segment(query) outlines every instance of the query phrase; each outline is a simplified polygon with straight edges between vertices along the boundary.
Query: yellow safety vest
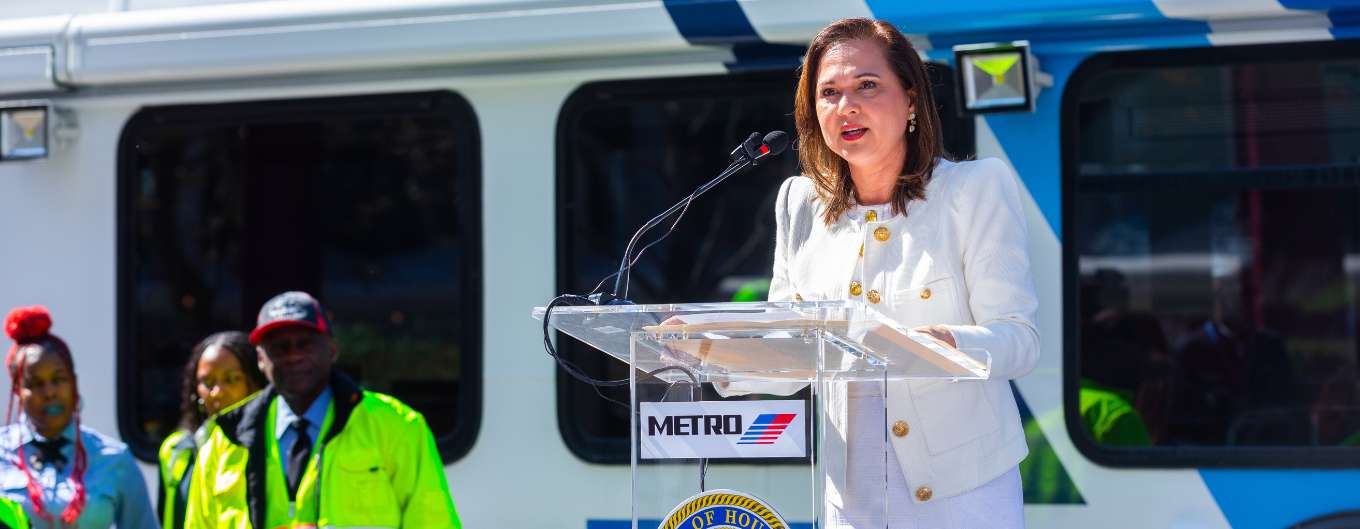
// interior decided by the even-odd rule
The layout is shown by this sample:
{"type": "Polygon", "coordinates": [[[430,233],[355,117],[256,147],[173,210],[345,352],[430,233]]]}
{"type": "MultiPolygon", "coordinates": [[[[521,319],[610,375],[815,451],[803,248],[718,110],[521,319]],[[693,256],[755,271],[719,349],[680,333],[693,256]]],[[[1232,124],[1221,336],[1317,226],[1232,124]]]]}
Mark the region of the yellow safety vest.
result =
{"type": "Polygon", "coordinates": [[[0,498],[0,528],[15,529],[29,529],[30,526],[25,512],[21,504],[12,500],[5,498],[0,498]]]}
{"type": "Polygon", "coordinates": [[[183,511],[185,498],[178,493],[195,456],[195,447],[191,445],[192,433],[180,430],[170,434],[162,443],[159,450],[161,493],[161,526],[166,529],[179,529],[183,527],[183,511]]]}

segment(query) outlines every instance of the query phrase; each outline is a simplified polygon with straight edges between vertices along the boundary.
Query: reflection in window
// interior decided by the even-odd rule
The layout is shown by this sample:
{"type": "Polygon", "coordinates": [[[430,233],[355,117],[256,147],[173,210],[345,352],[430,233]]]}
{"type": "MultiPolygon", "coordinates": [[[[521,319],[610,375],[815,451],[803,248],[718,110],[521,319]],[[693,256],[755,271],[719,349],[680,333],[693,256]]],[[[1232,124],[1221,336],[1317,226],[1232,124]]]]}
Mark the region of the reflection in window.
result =
{"type": "MultiPolygon", "coordinates": [[[[794,130],[792,108],[796,74],[782,71],[728,76],[655,81],[595,83],[582,88],[566,103],[559,128],[558,222],[559,290],[580,293],[591,291],[602,278],[616,270],[624,245],[636,228],[698,187],[727,165],[730,150],[753,131],[794,130]]],[[[634,269],[628,298],[638,302],[758,301],[766,299],[773,258],[775,196],[782,180],[797,173],[797,155],[791,149],[779,161],[731,178],[693,203],[673,234],[649,250],[634,269]]],[[[628,409],[603,399],[594,388],[563,375],[559,377],[559,423],[568,446],[589,462],[628,462],[628,409]]],[[[974,152],[971,120],[954,119],[951,86],[939,85],[935,90],[944,123],[947,148],[966,157],[974,152]]],[[[570,339],[560,339],[560,352],[597,378],[626,379],[627,367],[570,339]]],[[[623,403],[628,401],[627,388],[600,391],[604,396],[623,403]]],[[[932,68],[935,80],[951,79],[948,71],[932,68]]],[[[652,232],[652,238],[665,232],[665,225],[652,232]]]]}
{"type": "Polygon", "coordinates": [[[142,112],[128,125],[123,146],[124,221],[122,281],[122,401],[132,403],[120,414],[123,436],[144,456],[177,425],[182,367],[194,343],[210,333],[228,329],[250,330],[261,303],[279,292],[296,289],[313,292],[333,314],[340,353],[338,367],[370,389],[392,394],[423,413],[448,456],[466,449],[477,423],[476,380],[466,376],[477,372],[479,319],[479,201],[475,120],[465,102],[450,93],[151,109],[142,112]]]}
{"type": "Polygon", "coordinates": [[[1080,385],[1079,410],[1089,433],[1100,444],[1123,446],[1335,446],[1360,444],[1360,342],[1360,90],[1360,59],[1295,59],[1285,63],[1260,61],[1165,67],[1112,67],[1078,86],[1076,151],[1079,157],[1072,231],[1077,251],[1080,385]]]}

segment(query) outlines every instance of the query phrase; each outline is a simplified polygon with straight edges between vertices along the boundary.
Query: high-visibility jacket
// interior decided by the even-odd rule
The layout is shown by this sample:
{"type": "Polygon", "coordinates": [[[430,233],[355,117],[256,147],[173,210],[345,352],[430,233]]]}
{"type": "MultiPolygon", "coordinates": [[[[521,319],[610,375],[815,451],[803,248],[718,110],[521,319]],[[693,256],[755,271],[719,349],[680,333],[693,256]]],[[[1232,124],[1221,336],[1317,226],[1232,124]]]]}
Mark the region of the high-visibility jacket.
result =
{"type": "MultiPolygon", "coordinates": [[[[184,529],[188,498],[192,478],[191,474],[199,446],[215,423],[216,416],[210,416],[193,432],[178,430],[168,436],[162,443],[158,452],[160,484],[158,510],[162,529],[184,529]]],[[[243,405],[250,397],[221,410],[225,412],[243,405]]]]}
{"type": "Polygon", "coordinates": [[[186,524],[187,529],[266,529],[315,527],[352,528],[457,529],[461,527],[447,484],[442,463],[433,436],[421,415],[391,396],[361,390],[349,379],[336,371],[331,378],[332,402],[322,432],[297,492],[297,502],[290,502],[272,423],[278,395],[271,386],[244,404],[221,414],[198,453],[190,487],[186,524]]]}
{"type": "Polygon", "coordinates": [[[1124,446],[1148,446],[1152,444],[1149,432],[1138,411],[1132,404],[1132,397],[1125,392],[1101,385],[1089,379],[1082,379],[1079,396],[1080,413],[1087,430],[1096,442],[1103,445],[1124,446]]]}
{"type": "Polygon", "coordinates": [[[179,430],[169,435],[161,444],[158,455],[160,472],[159,509],[162,527],[166,529],[182,529],[190,480],[186,479],[193,465],[197,447],[194,436],[190,432],[179,430]]]}
{"type": "Polygon", "coordinates": [[[15,501],[6,498],[0,497],[0,529],[29,529],[30,526],[25,512],[21,504],[15,501]]]}

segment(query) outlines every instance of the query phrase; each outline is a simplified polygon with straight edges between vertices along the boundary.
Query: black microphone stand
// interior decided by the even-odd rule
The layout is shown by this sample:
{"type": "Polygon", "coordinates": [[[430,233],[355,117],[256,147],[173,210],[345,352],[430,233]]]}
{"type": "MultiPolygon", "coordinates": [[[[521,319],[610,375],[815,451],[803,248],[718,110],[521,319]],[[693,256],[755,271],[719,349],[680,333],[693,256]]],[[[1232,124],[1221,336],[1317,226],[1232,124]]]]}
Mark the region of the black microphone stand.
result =
{"type": "Polygon", "coordinates": [[[629,303],[622,297],[626,297],[625,283],[629,283],[629,279],[633,249],[644,234],[681,209],[686,207],[696,198],[719,184],[729,177],[755,165],[756,159],[765,153],[760,152],[761,138],[760,133],[753,133],[731,153],[735,161],[713,179],[699,187],[695,191],[666,210],[651,219],[635,232],[625,249],[616,275],[614,288],[608,300],[601,296],[595,300],[599,304],[629,303]]]}

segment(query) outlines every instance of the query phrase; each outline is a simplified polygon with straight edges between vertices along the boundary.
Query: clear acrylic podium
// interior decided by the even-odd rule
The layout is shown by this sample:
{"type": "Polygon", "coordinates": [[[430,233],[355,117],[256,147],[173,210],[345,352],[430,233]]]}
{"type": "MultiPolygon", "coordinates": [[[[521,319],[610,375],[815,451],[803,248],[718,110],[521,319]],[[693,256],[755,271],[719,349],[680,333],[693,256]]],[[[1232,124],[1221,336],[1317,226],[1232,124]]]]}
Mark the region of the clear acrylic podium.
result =
{"type": "MultiPolygon", "coordinates": [[[[885,506],[886,479],[846,479],[845,467],[852,464],[858,473],[886,474],[891,426],[884,413],[868,414],[884,420],[865,421],[863,411],[847,415],[845,402],[878,403],[903,385],[892,383],[912,379],[985,379],[990,375],[991,357],[985,350],[958,350],[900,325],[861,301],[721,303],[553,307],[549,326],[630,365],[632,520],[634,529],[652,529],[695,495],[707,490],[734,490],[762,500],[794,528],[827,527],[826,501],[830,493],[838,516],[861,517],[870,524],[885,506]],[[846,431],[855,431],[856,450],[847,455],[846,431]]],[[[532,313],[540,321],[546,313],[541,306],[532,313]]]]}

